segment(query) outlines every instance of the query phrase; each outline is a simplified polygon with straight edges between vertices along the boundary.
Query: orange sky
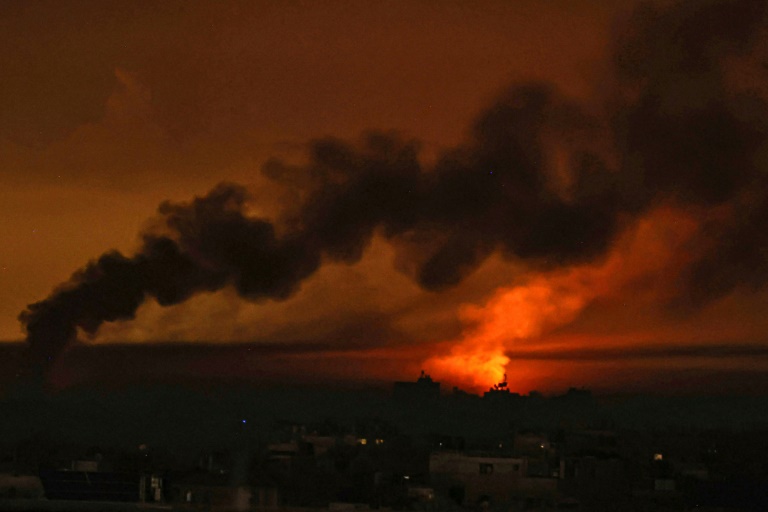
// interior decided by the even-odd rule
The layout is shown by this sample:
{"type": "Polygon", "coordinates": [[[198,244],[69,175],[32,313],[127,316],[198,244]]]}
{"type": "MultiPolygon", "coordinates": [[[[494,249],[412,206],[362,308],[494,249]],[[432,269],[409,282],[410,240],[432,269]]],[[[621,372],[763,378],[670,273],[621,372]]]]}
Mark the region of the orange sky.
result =
{"type": "MultiPolygon", "coordinates": [[[[130,254],[139,247],[138,236],[163,200],[185,201],[225,180],[246,184],[252,193],[251,214],[272,217],[295,206],[292,194],[258,173],[270,157],[298,164],[307,159],[307,141],[328,135],[354,141],[369,129],[393,130],[421,141],[420,159],[429,163],[440,151],[467,140],[473,121],[512,83],[545,82],[592,113],[621,98],[607,93],[614,39],[636,3],[629,1],[389,1],[377,2],[4,2],[0,13],[0,175],[0,338],[12,343],[25,337],[17,316],[28,304],[41,300],[87,262],[112,248],[130,254]]],[[[140,307],[135,320],[105,324],[87,343],[267,344],[278,347],[318,343],[324,350],[281,354],[278,348],[249,359],[227,354],[168,358],[177,373],[247,377],[315,373],[318,380],[383,381],[415,377],[423,366],[440,380],[480,391],[507,373],[513,391],[555,391],[570,386],[652,389],[661,371],[672,374],[734,372],[747,376],[767,370],[768,323],[763,312],[766,294],[762,289],[740,289],[699,307],[673,306],[675,279],[704,241],[700,235],[715,212],[660,203],[627,224],[608,253],[578,264],[532,271],[496,252],[457,286],[437,292],[423,290],[402,268],[401,254],[386,237],[376,235],[357,264],[325,263],[289,300],[249,302],[230,289],[197,295],[182,304],[163,308],[151,299],[140,307]]],[[[59,363],[58,374],[72,380],[91,371],[67,356],[59,363]]],[[[765,84],[747,65],[733,67],[738,83],[765,84]]]]}

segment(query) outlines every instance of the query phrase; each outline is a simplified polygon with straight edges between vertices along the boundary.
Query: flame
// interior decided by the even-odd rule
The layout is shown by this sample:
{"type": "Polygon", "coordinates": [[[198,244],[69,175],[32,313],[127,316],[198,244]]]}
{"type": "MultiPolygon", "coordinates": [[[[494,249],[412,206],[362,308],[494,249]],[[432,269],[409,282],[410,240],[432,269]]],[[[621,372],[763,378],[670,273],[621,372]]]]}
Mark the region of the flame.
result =
{"type": "Polygon", "coordinates": [[[447,356],[433,356],[424,363],[436,375],[474,390],[483,389],[502,381],[505,374],[510,370],[510,386],[513,390],[524,381],[535,380],[532,370],[542,376],[543,369],[509,368],[511,360],[506,354],[506,349],[541,337],[556,328],[573,322],[586,307],[597,299],[618,300],[628,288],[647,289],[653,298],[664,294],[663,288],[672,280],[668,279],[690,259],[687,245],[699,229],[699,223],[690,214],[670,207],[662,207],[651,213],[620,238],[606,259],[595,265],[581,265],[531,276],[522,284],[498,289],[484,306],[464,305],[458,313],[465,327],[462,337],[453,343],[447,356]]]}
{"type": "Polygon", "coordinates": [[[583,269],[576,269],[564,275],[544,275],[536,277],[523,285],[498,290],[485,306],[464,305],[459,313],[464,324],[472,326],[465,331],[463,339],[452,347],[451,352],[447,357],[432,358],[425,364],[441,375],[449,375],[474,389],[483,388],[502,381],[510,360],[505,354],[506,348],[509,344],[522,340],[539,337],[548,329],[571,321],[595,295],[588,285],[579,275],[583,269]]]}

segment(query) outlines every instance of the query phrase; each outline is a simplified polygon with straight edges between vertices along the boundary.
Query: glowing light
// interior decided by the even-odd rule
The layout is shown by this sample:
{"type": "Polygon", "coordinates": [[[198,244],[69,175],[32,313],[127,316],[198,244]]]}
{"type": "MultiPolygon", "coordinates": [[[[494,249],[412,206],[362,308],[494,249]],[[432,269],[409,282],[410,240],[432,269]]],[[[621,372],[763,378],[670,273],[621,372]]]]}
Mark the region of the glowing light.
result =
{"type": "MultiPolygon", "coordinates": [[[[509,368],[510,360],[506,353],[507,348],[540,338],[553,329],[574,321],[584,308],[598,298],[619,298],[623,291],[641,283],[647,286],[648,276],[656,276],[657,287],[664,287],[667,282],[657,277],[671,272],[688,258],[683,246],[698,230],[698,223],[681,212],[670,208],[659,208],[628,231],[618,240],[609,256],[598,265],[573,266],[565,270],[534,275],[519,286],[499,288],[484,306],[466,305],[458,313],[467,326],[462,337],[453,344],[448,354],[430,358],[423,364],[434,369],[433,374],[476,390],[486,390],[492,385],[502,381],[506,372],[510,375],[510,389],[521,376],[521,369],[509,368]]],[[[652,295],[663,296],[657,288],[652,295]]]]}
{"type": "Polygon", "coordinates": [[[503,377],[506,366],[509,362],[509,358],[503,354],[503,347],[495,347],[479,346],[473,347],[468,344],[461,344],[453,347],[449,356],[439,357],[428,360],[425,364],[434,368],[436,374],[453,376],[472,388],[487,388],[492,384],[500,381],[503,377]]]}

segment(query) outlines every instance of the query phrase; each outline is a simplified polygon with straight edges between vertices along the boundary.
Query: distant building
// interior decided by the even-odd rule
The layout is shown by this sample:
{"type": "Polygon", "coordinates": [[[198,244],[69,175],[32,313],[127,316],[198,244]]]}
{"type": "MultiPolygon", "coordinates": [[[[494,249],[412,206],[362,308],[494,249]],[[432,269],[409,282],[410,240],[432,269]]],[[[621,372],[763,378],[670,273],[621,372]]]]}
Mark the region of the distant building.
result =
{"type": "Polygon", "coordinates": [[[12,473],[0,473],[0,501],[4,499],[34,499],[41,498],[44,494],[43,486],[39,478],[33,475],[20,475],[12,473]]]}
{"type": "Polygon", "coordinates": [[[536,458],[541,458],[553,455],[554,451],[553,445],[550,441],[548,436],[543,432],[523,430],[516,433],[514,437],[513,446],[513,450],[515,454],[536,458]]]}
{"type": "Polygon", "coordinates": [[[395,401],[407,404],[415,404],[438,403],[440,396],[440,383],[435,381],[427,374],[422,370],[419,378],[414,382],[395,382],[393,390],[393,397],[395,401]]]}
{"type": "Polygon", "coordinates": [[[163,501],[163,485],[162,478],[154,475],[148,475],[136,473],[122,473],[80,470],[53,470],[41,469],[39,474],[47,499],[60,500],[119,502],[138,502],[163,501]]]}
{"type": "Polygon", "coordinates": [[[491,504],[511,504],[536,501],[534,502],[554,501],[557,489],[557,478],[528,477],[528,459],[524,457],[508,457],[452,452],[434,452],[430,457],[429,467],[432,486],[443,494],[464,505],[491,504]]]}
{"type": "Polygon", "coordinates": [[[495,405],[506,405],[519,402],[522,398],[520,394],[511,392],[508,386],[506,373],[502,381],[494,385],[482,395],[485,402],[495,405]]]}
{"type": "Polygon", "coordinates": [[[553,397],[554,401],[566,404],[585,405],[594,405],[594,399],[591,390],[583,388],[570,387],[565,394],[553,397]]]}
{"type": "MultiPolygon", "coordinates": [[[[579,501],[586,510],[621,510],[629,508],[633,499],[631,491],[633,474],[631,470],[631,465],[621,454],[619,439],[616,431],[592,429],[569,431],[564,433],[559,467],[559,489],[561,496],[579,501]]],[[[667,510],[661,507],[651,510],[667,510]]]]}
{"type": "Polygon", "coordinates": [[[503,380],[498,383],[493,385],[484,395],[485,396],[499,394],[510,394],[511,392],[508,386],[507,380],[507,376],[508,375],[504,374],[503,380]]]}
{"type": "Polygon", "coordinates": [[[565,432],[564,437],[564,454],[569,455],[585,455],[618,456],[619,441],[616,432],[609,430],[583,429],[585,430],[573,430],[565,432]]]}
{"type": "MultiPolygon", "coordinates": [[[[175,475],[171,492],[172,502],[183,503],[187,506],[199,508],[224,507],[229,507],[241,500],[244,491],[251,491],[246,488],[240,488],[230,485],[231,475],[224,473],[196,471],[185,474],[179,474],[175,475]]],[[[247,496],[250,502],[251,496],[247,496]]]]}

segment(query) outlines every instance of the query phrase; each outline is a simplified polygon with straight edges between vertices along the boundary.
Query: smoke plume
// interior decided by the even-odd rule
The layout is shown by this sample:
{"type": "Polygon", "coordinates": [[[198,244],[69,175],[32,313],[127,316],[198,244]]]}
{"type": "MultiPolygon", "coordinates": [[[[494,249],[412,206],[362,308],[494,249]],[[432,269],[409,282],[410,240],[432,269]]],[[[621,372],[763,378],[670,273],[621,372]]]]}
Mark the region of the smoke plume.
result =
{"type": "Polygon", "coordinates": [[[732,81],[737,65],[752,65],[765,81],[765,64],[756,53],[765,19],[765,1],[735,0],[715,2],[685,1],[664,10],[644,6],[633,15],[615,46],[613,75],[607,82],[599,114],[561,95],[551,85],[532,83],[512,87],[476,119],[466,143],[442,154],[428,167],[419,156],[419,143],[390,133],[369,133],[357,144],[329,138],[311,143],[308,164],[297,168],[274,160],[263,168],[265,175],[294,189],[298,202],[277,219],[256,218],[248,213],[250,199],[246,187],[226,182],[187,203],[162,203],[154,229],[142,235],[141,247],[132,257],[111,251],[86,265],[44,300],[30,305],[19,317],[26,328],[32,360],[43,363],[54,359],[78,336],[78,330],[94,335],[103,323],[133,318],[138,307],[150,297],[163,306],[180,303],[197,293],[232,287],[247,300],[283,300],[292,296],[307,278],[328,262],[358,262],[375,233],[387,238],[401,254],[402,268],[424,288],[435,292],[456,285],[494,252],[524,262],[530,269],[545,270],[592,262],[605,256],[622,231],[654,206],[668,202],[682,209],[724,212],[702,228],[705,249],[680,276],[679,296],[694,303],[716,298],[746,283],[759,288],[768,277],[768,236],[762,227],[768,219],[768,198],[765,168],[768,119],[765,97],[732,81]]]}

